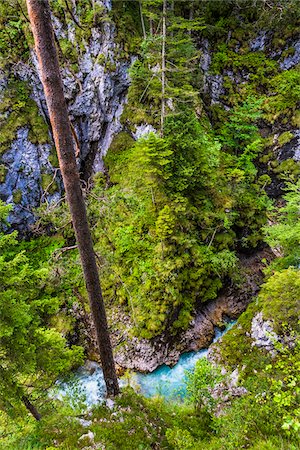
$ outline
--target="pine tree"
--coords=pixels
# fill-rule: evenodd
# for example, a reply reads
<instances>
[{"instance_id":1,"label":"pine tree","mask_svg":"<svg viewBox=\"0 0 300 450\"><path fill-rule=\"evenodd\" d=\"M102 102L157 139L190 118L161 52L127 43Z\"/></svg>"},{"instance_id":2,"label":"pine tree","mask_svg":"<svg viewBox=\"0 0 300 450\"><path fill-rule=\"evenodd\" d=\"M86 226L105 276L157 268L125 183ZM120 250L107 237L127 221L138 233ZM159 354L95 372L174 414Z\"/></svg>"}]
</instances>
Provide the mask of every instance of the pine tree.
<instances>
[{"instance_id":1,"label":"pine tree","mask_svg":"<svg viewBox=\"0 0 300 450\"><path fill-rule=\"evenodd\" d=\"M41 420L41 415L35 404L35 399L45 395L45 391L61 376L62 376L74 366L82 363L83 353L81 347L68 348L64 339L59 332L49 325L50 319L58 312L60 304L58 299L50 288L45 288L49 273L49 269L42 267L36 268L32 267L25 251L18 250L17 232L5 235L0 232L0 352L1 356L0 369L0 408L7 412L14 415L19 411L23 404L36 420ZM0 226L10 209L0 202Z\"/></svg>"},{"instance_id":2,"label":"pine tree","mask_svg":"<svg viewBox=\"0 0 300 450\"><path fill-rule=\"evenodd\" d=\"M48 0L27 0L27 5L40 67L41 79L43 85L60 166L69 207L71 212L72 220L80 255L93 318L96 331L102 366L108 395L118 395L119 389L115 368L106 315L92 241L87 220L86 210L81 189L79 175L77 168L73 141L63 89L54 37Z\"/></svg>"}]
</instances>

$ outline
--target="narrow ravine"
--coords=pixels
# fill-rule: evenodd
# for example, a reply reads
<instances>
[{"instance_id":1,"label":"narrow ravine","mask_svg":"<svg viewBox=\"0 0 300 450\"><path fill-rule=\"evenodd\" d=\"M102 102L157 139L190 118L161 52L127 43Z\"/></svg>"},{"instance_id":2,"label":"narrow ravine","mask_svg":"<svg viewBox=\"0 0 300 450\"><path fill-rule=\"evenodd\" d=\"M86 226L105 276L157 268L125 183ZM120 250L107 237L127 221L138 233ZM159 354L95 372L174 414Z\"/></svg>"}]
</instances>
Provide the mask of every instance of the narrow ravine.
<instances>
[{"instance_id":1,"label":"narrow ravine","mask_svg":"<svg viewBox=\"0 0 300 450\"><path fill-rule=\"evenodd\" d=\"M182 354L177 363L172 368L164 364L150 373L131 372L120 379L120 386L131 385L136 391L148 397L159 395L169 400L180 401L186 396L186 387L185 380L187 371L192 371L196 363L199 359L207 356L208 348L193 352L189 352ZM58 384L58 397L61 398L67 396L73 401L77 399L83 400L89 406L94 405L105 398L105 387L103 375L101 367L96 362L92 362L79 369L72 379ZM216 327L213 343L219 339L233 326L236 321L229 321L224 331Z\"/></svg>"}]
</instances>

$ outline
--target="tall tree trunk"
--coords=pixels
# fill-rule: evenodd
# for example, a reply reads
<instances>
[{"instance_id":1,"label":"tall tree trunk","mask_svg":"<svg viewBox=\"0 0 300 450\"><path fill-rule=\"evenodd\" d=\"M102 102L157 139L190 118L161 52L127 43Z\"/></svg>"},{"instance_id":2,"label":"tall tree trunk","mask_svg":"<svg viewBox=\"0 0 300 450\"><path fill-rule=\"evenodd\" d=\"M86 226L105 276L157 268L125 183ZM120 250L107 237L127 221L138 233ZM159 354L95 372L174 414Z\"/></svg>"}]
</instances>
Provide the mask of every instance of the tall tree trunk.
<instances>
[{"instance_id":1,"label":"tall tree trunk","mask_svg":"<svg viewBox=\"0 0 300 450\"><path fill-rule=\"evenodd\" d=\"M143 2L139 1L139 7L141 23L142 27L144 41L146 39L147 35L146 36L146 31L144 19L142 8L142 3Z\"/></svg>"},{"instance_id":2,"label":"tall tree trunk","mask_svg":"<svg viewBox=\"0 0 300 450\"><path fill-rule=\"evenodd\" d=\"M192 21L194 18L194 7L193 2L190 6L189 15L189 21ZM193 34L192 33L191 28L189 31L189 35Z\"/></svg>"},{"instance_id":3,"label":"tall tree trunk","mask_svg":"<svg viewBox=\"0 0 300 450\"><path fill-rule=\"evenodd\" d=\"M27 397L23 395L22 397L22 401L27 409L37 421L39 421L41 420L41 416L37 409L30 401Z\"/></svg>"},{"instance_id":4,"label":"tall tree trunk","mask_svg":"<svg viewBox=\"0 0 300 450\"><path fill-rule=\"evenodd\" d=\"M161 78L162 90L161 94L162 98L161 103L161 136L163 137L164 133L164 129L165 107L165 96L166 74L166 24L167 4L167 0L163 0L163 7L162 30L162 49L161 60L162 58L161 67Z\"/></svg>"},{"instance_id":5,"label":"tall tree trunk","mask_svg":"<svg viewBox=\"0 0 300 450\"><path fill-rule=\"evenodd\" d=\"M93 246L87 219L86 210L80 185L80 181L76 163L73 141L63 89L55 43L50 10L48 0L26 0L30 20L34 37L36 50L39 62L40 73L46 99L61 171L79 251L93 319L96 331L102 367L108 395L115 395L119 393L119 389L114 362L107 321Z\"/></svg>"}]
</instances>

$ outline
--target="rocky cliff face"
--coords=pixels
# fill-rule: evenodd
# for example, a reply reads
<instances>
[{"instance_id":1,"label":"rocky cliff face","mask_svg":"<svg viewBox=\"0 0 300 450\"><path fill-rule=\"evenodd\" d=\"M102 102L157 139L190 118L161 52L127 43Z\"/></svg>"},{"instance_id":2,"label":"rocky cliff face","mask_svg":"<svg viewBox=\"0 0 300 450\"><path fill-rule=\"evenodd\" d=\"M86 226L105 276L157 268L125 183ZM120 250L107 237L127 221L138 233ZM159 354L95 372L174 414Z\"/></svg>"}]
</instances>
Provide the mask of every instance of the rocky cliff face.
<instances>
[{"instance_id":1,"label":"rocky cliff face","mask_svg":"<svg viewBox=\"0 0 300 450\"><path fill-rule=\"evenodd\" d=\"M123 59L121 46L116 43L116 27L106 15L112 6L110 1L94 0L93 5L101 9L101 19L79 38L77 33L81 18L77 14L75 6L72 13L72 20L65 21L58 15L52 17L57 40L60 44L60 53L63 77L70 118L79 142L80 150L78 165L83 179L87 181L92 173L103 170L103 159L114 137L122 128L120 120L129 84L128 69L131 63L130 58ZM32 210L43 201L56 201L61 197L62 188L58 165L55 156L45 101L38 73L38 66L34 52L32 50L27 61L21 60L12 67L13 76L30 86L31 92L30 96L37 108L35 114L40 115L48 128L49 139L32 139L30 126L26 122L26 118L19 124L4 149L0 150L0 199L14 206L9 219L13 228L24 230L35 220ZM259 68L253 66L251 55L257 55L265 65L264 58L277 63L278 73L296 68L300 61L300 41L296 32L291 34L278 45L274 39L274 33L270 31L259 31L246 42L232 30L224 40L224 45L228 48L222 57L229 58L229 64L216 70L216 59L213 53L220 52L209 39L199 38L199 47L202 53L200 64L203 75L202 87L199 86L206 111L213 121L213 111L219 108L225 112L232 108L231 98L232 92L230 84L235 86L236 93L243 90ZM300 161L299 112L294 115L294 120L279 120L274 116L274 121L267 124L261 120L260 127L263 137L269 138L269 153L280 163L288 159ZM0 99L6 95L9 83L8 76L0 72ZM273 179L268 192L275 197L280 194L280 183ZM137 128L134 138L153 130L149 125L145 124ZM1 122L5 121L10 113L9 107L0 117L0 148L2 140ZM230 64L235 57L240 58L235 64Z\"/></svg>"},{"instance_id":2,"label":"rocky cliff face","mask_svg":"<svg viewBox=\"0 0 300 450\"><path fill-rule=\"evenodd\" d=\"M242 91L244 86L251 82L251 78L259 68L250 65L247 69L241 64L239 70L234 71L230 68L225 68L218 75L211 70L213 50L211 44L207 38L200 41L201 54L200 64L203 74L203 97L208 109L218 105L226 111L230 110L230 93L228 89L228 79L237 86L237 90ZM299 67L300 61L300 38L298 32L282 41L278 47L274 48L274 33L271 31L260 31L255 38L250 39L246 44L245 48L250 51L250 55L256 53L264 56L278 65L278 73ZM262 120L260 126L261 132L263 137L270 137L270 148L276 159L280 162L291 159L297 162L300 161L300 133L299 120L286 120L282 117L280 121L275 117L274 121L267 124ZM281 190L273 184L269 190L269 194L277 197ZM232 39L232 31L229 31L226 41L226 45L230 46ZM234 49L234 53L238 54L241 47L244 43L239 42ZM285 139L280 140L280 135L284 133L290 133L285 142ZM245 49L242 49L241 55L245 54ZM296 105L290 104L291 109ZM272 95L276 95L275 89ZM261 95L260 91L257 95Z\"/></svg>"},{"instance_id":3,"label":"rocky cliff face","mask_svg":"<svg viewBox=\"0 0 300 450\"><path fill-rule=\"evenodd\" d=\"M103 169L102 157L106 154L114 135L121 129L120 121L129 81L127 70L131 61L118 60L117 55L119 49L115 42L115 27L111 21L103 21L100 26L91 29L89 40L83 51L79 51L80 43L76 40L75 31L76 23L71 20L65 28L58 18L53 17L55 32L58 41L71 43L78 52L79 57L75 69L67 63L62 65L62 73L70 119L78 138L80 149L78 164L83 179L87 180L92 173ZM49 128L49 143L42 144L31 141L28 126L19 127L10 145L0 156L1 173L0 184L0 197L3 201L13 204L13 210L9 218L12 227L25 231L34 220L33 209L43 201L55 201L60 198L62 189L57 161L53 155L53 144L45 100L38 74L38 65L33 49L27 63L20 62L13 69L15 77L29 84L32 98L38 107L38 111ZM2 75L0 86L0 94L4 95L7 88L7 75ZM107 11L110 7L110 2L95 1Z\"/></svg>"}]
</instances>

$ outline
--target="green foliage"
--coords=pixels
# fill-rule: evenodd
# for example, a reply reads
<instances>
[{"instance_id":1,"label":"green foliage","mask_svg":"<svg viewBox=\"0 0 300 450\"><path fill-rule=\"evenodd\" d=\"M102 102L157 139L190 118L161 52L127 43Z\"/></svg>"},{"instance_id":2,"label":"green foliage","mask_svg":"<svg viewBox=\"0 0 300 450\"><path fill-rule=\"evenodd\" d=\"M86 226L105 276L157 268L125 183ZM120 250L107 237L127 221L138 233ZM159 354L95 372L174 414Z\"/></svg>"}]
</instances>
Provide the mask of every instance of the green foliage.
<instances>
[{"instance_id":1,"label":"green foliage","mask_svg":"<svg viewBox=\"0 0 300 450\"><path fill-rule=\"evenodd\" d=\"M300 428L300 411L299 407L300 399L300 389L299 385L300 381L300 342L296 335L295 343L292 347L284 345L277 345L278 356L275 361L265 367L270 388L267 399L271 401L283 420L281 427L286 432L288 436L294 436L297 438ZM263 402L265 401L261 396L260 400Z\"/></svg>"},{"instance_id":2,"label":"green foliage","mask_svg":"<svg viewBox=\"0 0 300 450\"><path fill-rule=\"evenodd\" d=\"M300 180L294 183L290 182L287 183L286 188L287 193L284 197L285 203L283 207L275 209L271 217L274 224L271 226L263 228L266 234L266 241L271 247L280 249L282 256L276 263L276 267L288 267L289 265L298 266L300 257L299 252L299 240L300 224L299 217L300 211L299 207L300 197Z\"/></svg>"},{"instance_id":3,"label":"green foliage","mask_svg":"<svg viewBox=\"0 0 300 450\"><path fill-rule=\"evenodd\" d=\"M276 331L282 333L286 328L290 327L291 329L300 331L299 324L299 306L300 284L300 274L299 270L293 268L289 268L280 272L275 272L266 282L263 286L259 294L259 299L262 303L263 307L262 310L265 318L276 318L274 321Z\"/></svg>"},{"instance_id":4,"label":"green foliage","mask_svg":"<svg viewBox=\"0 0 300 450\"><path fill-rule=\"evenodd\" d=\"M265 101L264 105L265 117L272 123L279 119L285 120L286 124L287 117L291 117L296 109L300 96L300 90L299 86L300 82L300 75L299 70L295 68L280 73L270 80L270 91L277 94L268 97Z\"/></svg>"},{"instance_id":5,"label":"green foliage","mask_svg":"<svg viewBox=\"0 0 300 450\"><path fill-rule=\"evenodd\" d=\"M278 142L280 146L282 146L289 142L294 136L293 133L289 132L283 132L278 138Z\"/></svg>"},{"instance_id":6,"label":"green foliage","mask_svg":"<svg viewBox=\"0 0 300 450\"><path fill-rule=\"evenodd\" d=\"M103 288L107 301L116 300L122 304L127 303L138 333L148 338L161 332L167 325L174 332L188 325L195 302L198 298L203 301L215 297L224 277L234 272L237 260L226 242L231 222L227 220L216 180L220 173L219 145L209 136L203 133L203 129L193 114L187 113L166 118L165 139L152 134L128 148L127 139L119 144L124 150L120 151L115 143L105 159L109 166L112 181L116 184L104 192L102 185L97 185L89 201L89 214L97 223L94 229L98 250L104 259L102 270ZM100 211L96 200L104 197Z\"/></svg>"},{"instance_id":7,"label":"green foliage","mask_svg":"<svg viewBox=\"0 0 300 450\"><path fill-rule=\"evenodd\" d=\"M48 281L49 269L40 264L35 267L31 267L29 259L24 250L18 251L18 245L15 232L7 235L0 234L0 247L1 251L0 262L0 320L1 324L0 341L1 362L0 403L2 409L11 414L22 411L20 402L23 395L30 395L35 398L45 395L44 389L49 386L60 376L65 374L71 367L82 361L82 350L78 347L67 348L65 341L57 331L49 326L49 319L59 311L60 301L56 294L55 290ZM3 220L9 209L0 204L0 215Z\"/></svg>"},{"instance_id":8,"label":"green foliage","mask_svg":"<svg viewBox=\"0 0 300 450\"><path fill-rule=\"evenodd\" d=\"M194 369L191 373L187 373L187 389L189 401L191 401L196 409L212 413L217 401L212 394L212 389L225 378L221 375L221 371L219 367L214 365L207 360L207 358L202 358L197 361Z\"/></svg>"},{"instance_id":9,"label":"green foliage","mask_svg":"<svg viewBox=\"0 0 300 450\"><path fill-rule=\"evenodd\" d=\"M146 122L157 126L160 122L160 117L162 98L162 47L163 39L161 30L162 8L162 1L145 1L141 3L147 26L146 38L141 42L140 53L140 58L136 60L130 69L131 84L129 88L128 97L129 102L125 109L123 116L123 121L131 125ZM201 19L187 20L181 12L177 13L177 7L173 10L167 8L166 24L167 28L166 38L165 73L166 81L164 98L168 99L166 108L169 113L178 108L188 105L192 106L199 105L198 86L200 82L199 61L200 56L192 37L192 32L199 32L204 26Z\"/></svg>"},{"instance_id":10,"label":"green foliage","mask_svg":"<svg viewBox=\"0 0 300 450\"><path fill-rule=\"evenodd\" d=\"M227 121L222 125L218 131L218 136L223 145L222 161L227 178L229 182L227 189L230 188L228 194L232 200L228 206L233 210L232 215L236 225L244 232L240 239L240 247L255 247L262 238L259 228L266 223L266 211L270 208L271 204L264 190L270 179L265 176L258 178L258 173L255 162L257 157L263 149L263 142L258 130L257 123L262 114L261 110L262 100L249 96L245 102L233 108L230 113Z\"/></svg>"},{"instance_id":11,"label":"green foliage","mask_svg":"<svg viewBox=\"0 0 300 450\"><path fill-rule=\"evenodd\" d=\"M15 0L8 2L5 0L1 0L0 3L0 68L8 72L9 73L11 65L19 62L20 61L27 61L29 54L29 49L28 42L26 38L26 31L28 28L28 24L23 14L25 5L23 2L19 2Z\"/></svg>"}]
</instances>

